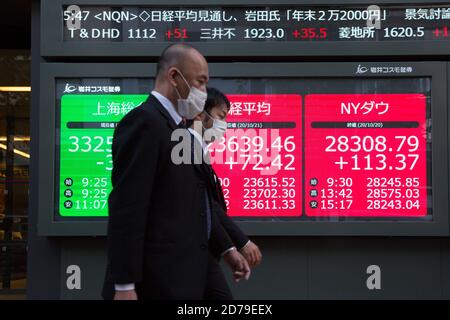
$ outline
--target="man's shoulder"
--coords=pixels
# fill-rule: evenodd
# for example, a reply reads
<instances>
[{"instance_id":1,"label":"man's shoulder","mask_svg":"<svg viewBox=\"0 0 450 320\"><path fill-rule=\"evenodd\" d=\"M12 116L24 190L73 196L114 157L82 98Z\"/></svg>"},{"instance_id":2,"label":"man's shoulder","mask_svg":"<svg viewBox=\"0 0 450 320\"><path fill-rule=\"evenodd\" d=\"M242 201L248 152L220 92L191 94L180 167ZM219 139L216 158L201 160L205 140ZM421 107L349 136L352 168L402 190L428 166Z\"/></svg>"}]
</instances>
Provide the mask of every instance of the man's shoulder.
<instances>
[{"instance_id":1,"label":"man's shoulder","mask_svg":"<svg viewBox=\"0 0 450 320\"><path fill-rule=\"evenodd\" d=\"M133 109L124 116L120 122L124 123L131 122L135 122L155 123L155 124L159 123L162 116L160 112L157 109L157 102L153 101L157 99L150 99L150 96L147 100L137 107Z\"/></svg>"}]
</instances>

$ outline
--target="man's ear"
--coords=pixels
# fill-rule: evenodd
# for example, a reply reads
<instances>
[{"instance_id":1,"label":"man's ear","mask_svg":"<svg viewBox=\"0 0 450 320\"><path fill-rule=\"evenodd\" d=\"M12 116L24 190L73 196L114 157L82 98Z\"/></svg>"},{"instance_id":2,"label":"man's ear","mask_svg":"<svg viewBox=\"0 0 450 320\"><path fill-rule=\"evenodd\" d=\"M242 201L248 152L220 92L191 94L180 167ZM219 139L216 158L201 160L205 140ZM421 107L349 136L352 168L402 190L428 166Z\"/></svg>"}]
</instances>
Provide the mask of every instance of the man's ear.
<instances>
[{"instance_id":1,"label":"man's ear","mask_svg":"<svg viewBox=\"0 0 450 320\"><path fill-rule=\"evenodd\" d=\"M177 87L177 81L176 83L175 78L178 72L176 68L174 67L170 67L167 72L167 77L169 82L175 87Z\"/></svg>"}]
</instances>

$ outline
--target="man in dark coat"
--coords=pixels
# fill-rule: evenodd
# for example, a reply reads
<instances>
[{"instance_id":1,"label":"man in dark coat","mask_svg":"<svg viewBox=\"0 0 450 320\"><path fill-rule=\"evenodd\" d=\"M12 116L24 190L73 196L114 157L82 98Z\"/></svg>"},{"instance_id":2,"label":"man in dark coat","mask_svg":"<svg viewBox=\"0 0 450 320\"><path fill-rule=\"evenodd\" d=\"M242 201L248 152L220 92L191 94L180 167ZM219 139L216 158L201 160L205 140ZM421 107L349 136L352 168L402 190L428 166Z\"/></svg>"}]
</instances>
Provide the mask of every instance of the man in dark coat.
<instances>
[{"instance_id":1,"label":"man in dark coat","mask_svg":"<svg viewBox=\"0 0 450 320\"><path fill-rule=\"evenodd\" d=\"M248 279L250 271L247 261L237 250L233 250L234 245L212 210L207 195L207 186L200 171L191 164L174 164L172 150L178 142L172 140L173 132L202 111L206 97L206 85L209 79L208 66L204 57L195 48L177 43L165 49L158 63L155 87L147 101L127 114L119 123L115 131L112 148L113 163L112 180L113 189L109 197L108 244L108 259L103 294L104 299L203 299L207 288L209 261L222 255L224 260L231 269L236 280Z\"/></svg>"}]
</instances>

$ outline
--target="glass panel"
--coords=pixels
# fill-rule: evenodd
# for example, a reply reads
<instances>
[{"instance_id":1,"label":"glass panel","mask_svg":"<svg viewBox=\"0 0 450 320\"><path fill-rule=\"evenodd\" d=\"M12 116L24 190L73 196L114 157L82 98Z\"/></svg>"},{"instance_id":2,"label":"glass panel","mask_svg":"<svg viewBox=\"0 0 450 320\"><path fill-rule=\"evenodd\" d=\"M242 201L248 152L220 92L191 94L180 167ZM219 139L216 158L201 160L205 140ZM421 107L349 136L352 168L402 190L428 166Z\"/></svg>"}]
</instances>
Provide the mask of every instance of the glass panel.
<instances>
[{"instance_id":1,"label":"glass panel","mask_svg":"<svg viewBox=\"0 0 450 320\"><path fill-rule=\"evenodd\" d=\"M1 276L0 281L0 290L12 290L15 292L19 289L26 289L26 248L25 244L13 244L11 245L5 245L1 246L0 255L0 272Z\"/></svg>"},{"instance_id":2,"label":"glass panel","mask_svg":"<svg viewBox=\"0 0 450 320\"><path fill-rule=\"evenodd\" d=\"M29 170L30 152L29 148L30 138L29 118L30 104L30 91L0 91L0 98L0 299L19 299L25 297L26 281L26 247L28 216ZM0 51L0 65L5 76L0 78L0 86L23 86L29 84L29 52L6 52Z\"/></svg>"},{"instance_id":3,"label":"glass panel","mask_svg":"<svg viewBox=\"0 0 450 320\"><path fill-rule=\"evenodd\" d=\"M5 192L6 170L5 171L6 165L6 147L4 142L0 140L0 224L5 214L5 207L6 201ZM6 122L4 119L0 118L0 137L6 137ZM1 118L1 112L2 108L0 108L0 116ZM0 240L1 238L1 229L0 231Z\"/></svg>"}]
</instances>

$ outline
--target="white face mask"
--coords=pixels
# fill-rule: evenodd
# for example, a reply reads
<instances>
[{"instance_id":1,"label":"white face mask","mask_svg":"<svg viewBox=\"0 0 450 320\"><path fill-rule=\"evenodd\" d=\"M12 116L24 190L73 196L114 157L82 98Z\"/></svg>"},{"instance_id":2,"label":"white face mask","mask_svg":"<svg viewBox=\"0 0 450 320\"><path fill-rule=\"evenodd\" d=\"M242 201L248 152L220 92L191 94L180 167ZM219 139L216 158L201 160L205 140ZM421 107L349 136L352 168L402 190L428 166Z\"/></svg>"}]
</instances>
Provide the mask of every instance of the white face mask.
<instances>
[{"instance_id":1,"label":"white face mask","mask_svg":"<svg viewBox=\"0 0 450 320\"><path fill-rule=\"evenodd\" d=\"M177 102L178 110L179 115L184 118L190 120L194 118L203 111L204 107L207 97L207 93L204 92L194 87L190 86L180 71L178 70L179 73L186 84L190 89L188 97L186 99L182 99L176 87L174 87L179 97Z\"/></svg>"},{"instance_id":2,"label":"white face mask","mask_svg":"<svg viewBox=\"0 0 450 320\"><path fill-rule=\"evenodd\" d=\"M227 127L227 122L225 121L214 118L208 113L205 110L204 112L207 116L213 120L213 124L212 127L205 130L203 137L206 143L211 143L211 142L220 140L224 135L226 131Z\"/></svg>"}]
</instances>

